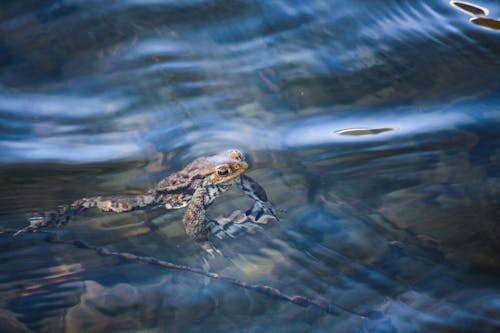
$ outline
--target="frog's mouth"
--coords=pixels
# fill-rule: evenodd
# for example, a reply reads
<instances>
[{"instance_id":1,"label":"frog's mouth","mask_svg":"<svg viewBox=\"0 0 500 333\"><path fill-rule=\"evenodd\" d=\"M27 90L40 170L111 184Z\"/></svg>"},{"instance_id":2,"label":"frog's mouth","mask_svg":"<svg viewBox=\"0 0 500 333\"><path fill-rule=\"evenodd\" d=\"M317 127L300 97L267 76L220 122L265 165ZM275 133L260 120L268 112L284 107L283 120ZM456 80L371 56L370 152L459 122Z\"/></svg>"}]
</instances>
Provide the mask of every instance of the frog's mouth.
<instances>
[{"instance_id":1,"label":"frog's mouth","mask_svg":"<svg viewBox=\"0 0 500 333\"><path fill-rule=\"evenodd\" d=\"M239 170L241 170L246 171L249 167L248 163L244 161L239 161L241 162L232 163L232 169L236 171Z\"/></svg>"},{"instance_id":2,"label":"frog's mouth","mask_svg":"<svg viewBox=\"0 0 500 333\"><path fill-rule=\"evenodd\" d=\"M231 175L227 178L234 179L238 177L242 174L246 172L248 169L248 163L244 161L237 161L239 162L234 162L229 164L229 166L231 169Z\"/></svg>"},{"instance_id":3,"label":"frog's mouth","mask_svg":"<svg viewBox=\"0 0 500 333\"><path fill-rule=\"evenodd\" d=\"M242 174L248 170L249 166L247 162L243 161L238 161L240 162L231 163L230 166L232 170L232 173L233 177L236 177Z\"/></svg>"}]
</instances>

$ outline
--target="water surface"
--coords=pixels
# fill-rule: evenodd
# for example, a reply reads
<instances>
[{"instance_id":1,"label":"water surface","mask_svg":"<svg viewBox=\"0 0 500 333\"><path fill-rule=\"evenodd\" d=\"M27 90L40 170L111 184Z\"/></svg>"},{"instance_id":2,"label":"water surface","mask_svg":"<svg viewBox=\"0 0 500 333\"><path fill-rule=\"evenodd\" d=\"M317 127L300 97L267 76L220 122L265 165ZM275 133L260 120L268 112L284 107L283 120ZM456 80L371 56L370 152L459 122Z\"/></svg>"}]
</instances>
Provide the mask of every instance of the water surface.
<instances>
[{"instance_id":1,"label":"water surface","mask_svg":"<svg viewBox=\"0 0 500 333\"><path fill-rule=\"evenodd\" d=\"M44 233L0 234L0 331L5 332L102 332L117 331L182 332L221 331L266 332L496 332L500 327L500 42L500 32L470 23L468 16L444 1L381 0L377 1L240 1L210 0L98 1L7 1L0 5L0 227L16 229L26 226L26 213L48 210L85 196L134 193L148 188L197 157L234 147L245 151L251 165L250 175L265 187L282 220L217 244L231 259L209 258L185 236L181 222L183 212L139 211L117 215L89 211L56 232L63 240L82 240L93 245L197 267L248 282L274 287L287 294L326 300L340 306L329 313L313 307L306 308L202 276L104 256L72 245L49 243ZM247 209L249 202L237 190L218 199L210 211L214 216ZM500 7L494 1L477 1L493 17L500 17ZM356 315L371 311L378 315Z\"/></svg>"}]
</instances>

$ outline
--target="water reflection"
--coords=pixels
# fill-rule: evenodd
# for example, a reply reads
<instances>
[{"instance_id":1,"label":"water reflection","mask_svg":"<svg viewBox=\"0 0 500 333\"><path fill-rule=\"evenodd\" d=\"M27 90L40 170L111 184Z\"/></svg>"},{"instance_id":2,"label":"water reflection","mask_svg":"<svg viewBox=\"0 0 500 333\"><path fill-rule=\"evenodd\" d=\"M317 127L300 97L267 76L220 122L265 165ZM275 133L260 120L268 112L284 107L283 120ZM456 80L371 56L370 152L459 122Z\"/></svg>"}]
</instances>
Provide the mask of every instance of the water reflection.
<instances>
[{"instance_id":1,"label":"water reflection","mask_svg":"<svg viewBox=\"0 0 500 333\"><path fill-rule=\"evenodd\" d=\"M0 331L107 331L275 331L297 332L496 331L500 326L498 197L500 192L499 87L498 34L465 21L463 14L444 1L254 1L113 1L97 4L72 0L60 1L5 2L0 5L0 152L0 227L16 229L25 226L24 213L47 210L85 196L134 193L150 188L160 179L199 157L236 146L247 153L251 164L250 175L262 184L281 213L281 221L216 243L229 258L208 258L183 235L182 212L138 211L116 216L89 211L58 232L62 240L81 240L97 246L192 266L312 299L332 301L352 312L337 310L335 315L311 307L305 308L207 278L105 256L67 244L51 244L42 233L13 237L0 233ZM229 192L209 210L216 217L249 207L247 200L236 192ZM474 21L495 27L486 10L471 9ZM480 2L497 18L498 8L494 2ZM353 312L377 311L378 316L358 316Z\"/></svg>"}]
</instances>

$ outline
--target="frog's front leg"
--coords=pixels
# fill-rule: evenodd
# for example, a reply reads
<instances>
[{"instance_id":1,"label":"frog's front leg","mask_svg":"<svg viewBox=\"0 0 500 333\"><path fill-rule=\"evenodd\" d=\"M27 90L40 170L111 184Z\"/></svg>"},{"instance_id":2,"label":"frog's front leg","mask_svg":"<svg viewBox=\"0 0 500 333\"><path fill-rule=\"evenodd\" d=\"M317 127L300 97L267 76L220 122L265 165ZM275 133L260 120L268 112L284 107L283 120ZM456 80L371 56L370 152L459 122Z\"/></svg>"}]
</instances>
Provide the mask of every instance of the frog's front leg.
<instances>
[{"instance_id":1,"label":"frog's front leg","mask_svg":"<svg viewBox=\"0 0 500 333\"><path fill-rule=\"evenodd\" d=\"M267 195L264 189L254 180L250 177L245 175L241 175L240 178L239 185L242 191L249 197L254 200L254 203L250 209L246 213L247 216L252 216L255 218L255 222L259 223L262 217L266 215L271 217L279 221L279 219L273 206L268 200Z\"/></svg>"},{"instance_id":2,"label":"frog's front leg","mask_svg":"<svg viewBox=\"0 0 500 333\"><path fill-rule=\"evenodd\" d=\"M183 222L186 234L193 240L197 242L204 250L211 254L221 253L210 244L208 237L209 230L208 221L206 214L206 209L213 199L211 197L209 189L200 187L194 193L187 207L185 214L183 218Z\"/></svg>"}]
</instances>

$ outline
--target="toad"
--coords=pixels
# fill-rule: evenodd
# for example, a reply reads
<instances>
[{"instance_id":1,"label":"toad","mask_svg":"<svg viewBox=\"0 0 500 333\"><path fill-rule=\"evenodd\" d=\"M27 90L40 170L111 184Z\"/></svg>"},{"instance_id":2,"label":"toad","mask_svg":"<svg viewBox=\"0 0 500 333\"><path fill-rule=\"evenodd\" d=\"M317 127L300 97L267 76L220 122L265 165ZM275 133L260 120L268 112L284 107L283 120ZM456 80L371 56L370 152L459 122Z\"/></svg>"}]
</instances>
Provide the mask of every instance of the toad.
<instances>
[{"instance_id":1,"label":"toad","mask_svg":"<svg viewBox=\"0 0 500 333\"><path fill-rule=\"evenodd\" d=\"M75 201L70 205L60 206L58 211L47 212L40 216L30 218L30 225L20 230L16 234L28 231L36 231L43 228L61 226L68 222L71 216L84 210L95 207L102 211L120 213L160 205L167 209L187 208L182 221L187 235L209 253L219 252L211 244L208 237L215 221L208 218L206 211L215 198L236 184L249 197L254 201L253 205L245 214L257 222L262 218L267 216L278 220L275 210L268 200L265 190L256 181L244 174L248 169L248 164L240 151L232 149L212 156L197 158L183 169L163 179L152 189L142 194L129 196L115 196L83 198Z\"/></svg>"}]
</instances>

